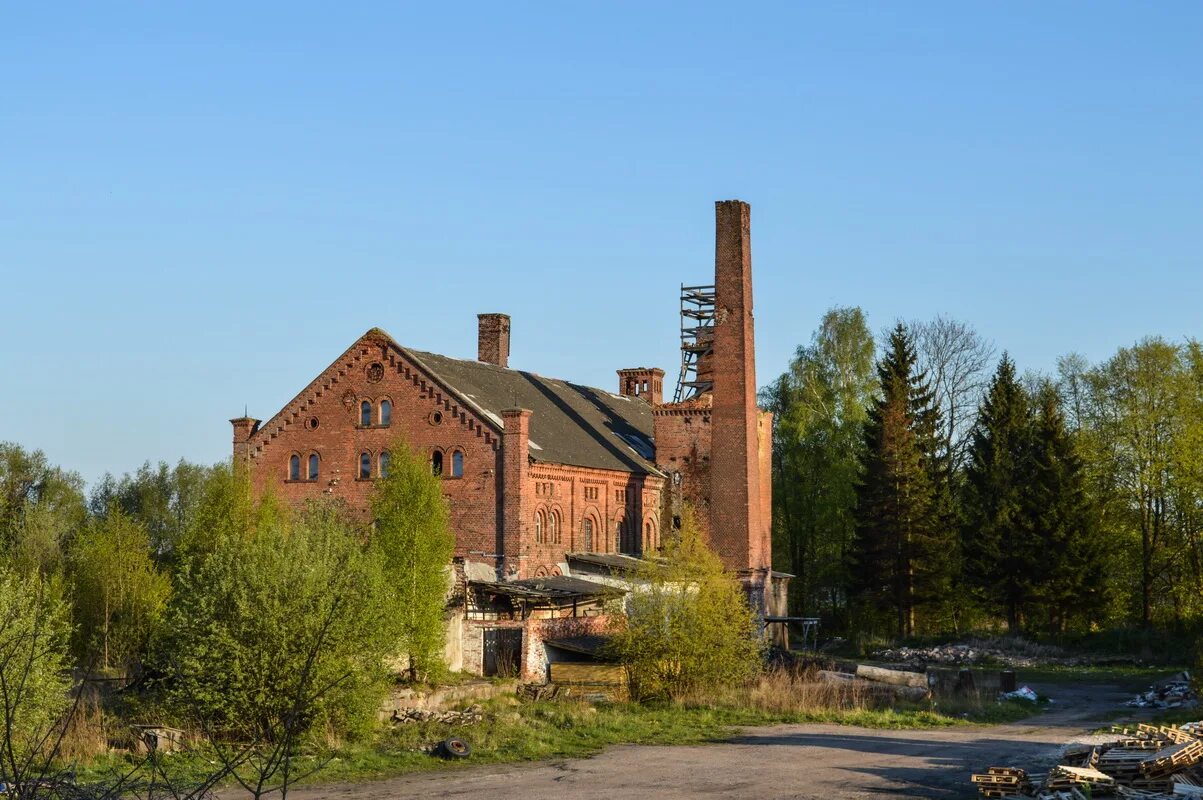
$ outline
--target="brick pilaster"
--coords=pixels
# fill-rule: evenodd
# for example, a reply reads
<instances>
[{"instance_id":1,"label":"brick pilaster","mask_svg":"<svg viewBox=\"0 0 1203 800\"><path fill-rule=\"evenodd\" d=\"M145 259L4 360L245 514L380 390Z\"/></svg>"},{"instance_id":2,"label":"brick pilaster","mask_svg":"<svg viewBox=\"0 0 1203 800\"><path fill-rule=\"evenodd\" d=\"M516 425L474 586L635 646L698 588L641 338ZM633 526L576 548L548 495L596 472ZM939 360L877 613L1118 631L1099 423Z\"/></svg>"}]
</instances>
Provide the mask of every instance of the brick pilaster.
<instances>
[{"instance_id":1,"label":"brick pilaster","mask_svg":"<svg viewBox=\"0 0 1203 800\"><path fill-rule=\"evenodd\" d=\"M529 426L532 412L526 409L514 408L501 411L503 422L502 451L502 488L501 497L503 505L502 517L503 527L500 565L502 577L523 577L522 564L522 545L525 538L524 532L531 519L527 489L529 470Z\"/></svg>"}]
</instances>

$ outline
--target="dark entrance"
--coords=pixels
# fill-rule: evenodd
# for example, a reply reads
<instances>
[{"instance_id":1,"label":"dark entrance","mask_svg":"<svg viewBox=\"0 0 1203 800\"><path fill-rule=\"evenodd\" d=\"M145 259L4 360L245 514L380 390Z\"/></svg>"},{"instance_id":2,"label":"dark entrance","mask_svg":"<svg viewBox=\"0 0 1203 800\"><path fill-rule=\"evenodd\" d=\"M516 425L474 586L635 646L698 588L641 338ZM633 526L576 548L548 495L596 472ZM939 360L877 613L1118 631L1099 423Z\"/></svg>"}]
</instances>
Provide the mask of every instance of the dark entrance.
<instances>
[{"instance_id":1,"label":"dark entrance","mask_svg":"<svg viewBox=\"0 0 1203 800\"><path fill-rule=\"evenodd\" d=\"M523 631L517 628L493 628L484 630L484 644L483 655L485 676L512 677L518 674L521 662Z\"/></svg>"}]
</instances>

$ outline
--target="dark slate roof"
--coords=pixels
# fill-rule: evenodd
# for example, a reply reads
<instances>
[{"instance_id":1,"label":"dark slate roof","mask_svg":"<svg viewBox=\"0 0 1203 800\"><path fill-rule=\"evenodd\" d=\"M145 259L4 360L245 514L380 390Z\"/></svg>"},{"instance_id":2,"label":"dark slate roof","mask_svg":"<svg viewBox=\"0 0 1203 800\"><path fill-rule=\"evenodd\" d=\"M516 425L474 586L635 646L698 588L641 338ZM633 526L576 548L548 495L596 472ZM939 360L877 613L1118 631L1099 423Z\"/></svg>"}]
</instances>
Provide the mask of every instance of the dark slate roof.
<instances>
[{"instance_id":1,"label":"dark slate roof","mask_svg":"<svg viewBox=\"0 0 1203 800\"><path fill-rule=\"evenodd\" d=\"M650 406L644 401L527 372L398 347L422 368L460 395L472 407L500 428L502 424L501 410L520 407L533 411L530 423L530 457L537 461L648 474L661 474L654 465L653 418Z\"/></svg>"}]
</instances>

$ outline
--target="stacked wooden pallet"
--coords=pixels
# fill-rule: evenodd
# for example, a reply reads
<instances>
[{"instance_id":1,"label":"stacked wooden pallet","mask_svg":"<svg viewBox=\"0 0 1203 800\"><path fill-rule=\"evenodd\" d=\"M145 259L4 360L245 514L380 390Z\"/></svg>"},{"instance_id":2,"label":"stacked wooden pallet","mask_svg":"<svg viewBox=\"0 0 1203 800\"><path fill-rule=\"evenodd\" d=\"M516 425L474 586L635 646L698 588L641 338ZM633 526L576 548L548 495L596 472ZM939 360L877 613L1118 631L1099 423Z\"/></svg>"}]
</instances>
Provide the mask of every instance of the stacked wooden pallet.
<instances>
[{"instance_id":1,"label":"stacked wooden pallet","mask_svg":"<svg viewBox=\"0 0 1203 800\"><path fill-rule=\"evenodd\" d=\"M1035 776L1015 767L992 767L985 773L973 775L971 779L982 798L1036 798L1040 800L1072 800L1110 796L1148 800L1183 800L1188 797L1203 800L1203 723L1193 723L1179 728L1141 724L1134 729L1112 727L1116 738L1104 744L1067 749L1061 763L1042 776Z\"/></svg>"},{"instance_id":2,"label":"stacked wooden pallet","mask_svg":"<svg viewBox=\"0 0 1203 800\"><path fill-rule=\"evenodd\" d=\"M978 788L979 796L985 798L1001 798L1017 796L1030 789L1031 785L1027 772L1021 769L1004 767L990 767L986 773L972 775L971 780Z\"/></svg>"}]
</instances>

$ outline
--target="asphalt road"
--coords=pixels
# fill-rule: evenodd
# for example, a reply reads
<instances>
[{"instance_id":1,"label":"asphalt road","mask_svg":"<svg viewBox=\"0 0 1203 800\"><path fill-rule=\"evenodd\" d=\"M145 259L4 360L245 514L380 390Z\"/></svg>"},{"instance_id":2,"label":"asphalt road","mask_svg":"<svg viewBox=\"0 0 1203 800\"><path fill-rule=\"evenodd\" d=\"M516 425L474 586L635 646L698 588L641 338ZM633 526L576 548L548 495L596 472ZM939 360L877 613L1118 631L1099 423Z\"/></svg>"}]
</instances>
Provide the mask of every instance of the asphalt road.
<instances>
[{"instance_id":1,"label":"asphalt road","mask_svg":"<svg viewBox=\"0 0 1203 800\"><path fill-rule=\"evenodd\" d=\"M1065 743L1082 739L1101 724L1100 715L1132 695L1119 687L1060 684L1039 688L1056 700L1050 711L1015 724L914 731L884 731L832 725L786 725L752 729L729 741L698 746L618 746L590 758L496 766L422 774L366 784L311 787L289 793L296 800L340 799L449 798L544 800L614 800L618 798L798 798L832 800L891 797L936 798L974 798L968 776L990 765L1038 766L1052 763Z\"/></svg>"}]
</instances>

